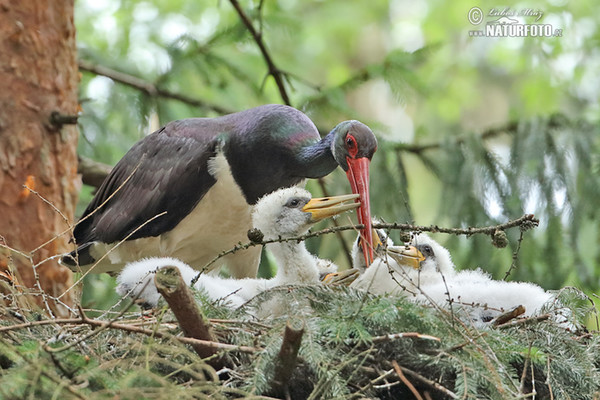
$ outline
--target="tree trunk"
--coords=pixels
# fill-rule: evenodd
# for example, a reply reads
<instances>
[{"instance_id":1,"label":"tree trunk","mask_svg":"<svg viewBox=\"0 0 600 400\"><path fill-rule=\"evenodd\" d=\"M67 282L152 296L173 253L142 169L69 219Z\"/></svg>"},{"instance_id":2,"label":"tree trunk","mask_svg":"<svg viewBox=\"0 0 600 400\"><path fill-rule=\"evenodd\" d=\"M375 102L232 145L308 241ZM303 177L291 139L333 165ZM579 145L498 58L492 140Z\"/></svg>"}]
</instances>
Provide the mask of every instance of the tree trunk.
<instances>
[{"instance_id":1,"label":"tree trunk","mask_svg":"<svg viewBox=\"0 0 600 400\"><path fill-rule=\"evenodd\" d=\"M32 288L41 288L54 299L44 296L35 296L37 303L51 308L56 313L63 314L67 311L59 302L71 304L72 292L62 295L72 284L71 272L49 257L66 251L79 190L81 185L77 172L76 146L77 142L77 128L73 121L59 116L75 116L78 111L77 91L79 75L77 66L73 0L40 1L36 0L0 0L0 80L2 89L0 93L0 236L0 268L15 273L19 284Z\"/></svg>"}]
</instances>

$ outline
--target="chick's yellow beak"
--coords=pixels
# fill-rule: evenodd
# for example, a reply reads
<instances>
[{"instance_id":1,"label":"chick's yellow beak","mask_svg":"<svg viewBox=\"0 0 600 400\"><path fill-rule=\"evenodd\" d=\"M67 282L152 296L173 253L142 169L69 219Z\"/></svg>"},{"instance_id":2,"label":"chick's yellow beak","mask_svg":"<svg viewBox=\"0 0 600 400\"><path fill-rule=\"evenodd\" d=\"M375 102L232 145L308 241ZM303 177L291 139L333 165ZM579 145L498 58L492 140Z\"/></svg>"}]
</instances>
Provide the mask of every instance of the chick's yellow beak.
<instances>
[{"instance_id":1,"label":"chick's yellow beak","mask_svg":"<svg viewBox=\"0 0 600 400\"><path fill-rule=\"evenodd\" d=\"M332 197L315 198L311 199L302 209L302 211L307 212L311 214L311 222L316 222L342 213L346 211L357 209L361 205L360 202L353 202L360 196L357 194L350 194L352 195L330 196ZM351 203L343 204L348 201L354 201Z\"/></svg>"},{"instance_id":2,"label":"chick's yellow beak","mask_svg":"<svg viewBox=\"0 0 600 400\"><path fill-rule=\"evenodd\" d=\"M392 246L388 248L388 255L397 262L400 266L408 266L415 269L420 269L420 263L426 259L421 252L417 248L413 246Z\"/></svg>"}]
</instances>

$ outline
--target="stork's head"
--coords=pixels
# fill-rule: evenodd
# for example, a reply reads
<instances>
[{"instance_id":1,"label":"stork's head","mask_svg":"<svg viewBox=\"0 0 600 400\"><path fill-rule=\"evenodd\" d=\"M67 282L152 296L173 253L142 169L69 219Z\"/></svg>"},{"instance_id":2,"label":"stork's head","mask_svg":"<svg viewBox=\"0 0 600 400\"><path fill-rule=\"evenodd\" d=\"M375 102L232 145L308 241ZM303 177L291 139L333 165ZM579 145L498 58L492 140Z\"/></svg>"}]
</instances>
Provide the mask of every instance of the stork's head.
<instances>
[{"instance_id":1,"label":"stork's head","mask_svg":"<svg viewBox=\"0 0 600 400\"><path fill-rule=\"evenodd\" d=\"M253 226L261 231L266 239L275 239L279 237L290 237L304 234L313 224L321 220L359 207L360 203L352 202L357 199L359 195L348 195L319 198L311 198L311 194L304 189L297 187L278 190L261 198L256 205L253 212Z\"/></svg>"},{"instance_id":2,"label":"stork's head","mask_svg":"<svg viewBox=\"0 0 600 400\"><path fill-rule=\"evenodd\" d=\"M365 226L361 231L362 239L361 243L367 267L373 260L373 238L372 233L369 194L369 168L371 159L377 148L377 140L371 130L359 121L352 120L342 122L335 127L332 132L335 132L335 137L332 143L331 151L336 161L346 173L352 189L353 193L358 194L361 205L358 211L358 223Z\"/></svg>"}]
</instances>

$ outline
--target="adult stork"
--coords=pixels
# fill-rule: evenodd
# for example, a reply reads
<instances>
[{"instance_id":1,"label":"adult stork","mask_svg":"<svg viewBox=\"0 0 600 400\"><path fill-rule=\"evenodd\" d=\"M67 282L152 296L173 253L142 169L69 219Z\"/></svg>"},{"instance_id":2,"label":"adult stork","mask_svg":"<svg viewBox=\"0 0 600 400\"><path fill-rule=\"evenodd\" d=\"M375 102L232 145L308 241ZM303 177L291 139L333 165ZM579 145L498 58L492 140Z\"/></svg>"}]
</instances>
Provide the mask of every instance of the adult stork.
<instances>
[{"instance_id":1,"label":"adult stork","mask_svg":"<svg viewBox=\"0 0 600 400\"><path fill-rule=\"evenodd\" d=\"M247 240L247 231L251 226L251 209L260 197L281 188L300 184L307 178L318 178L327 175L339 165L347 174L353 193L359 194L358 223L365 225L362 244L367 263L372 259L369 196L369 165L377 146L376 138L367 126L357 121L343 121L322 139L312 121L300 111L284 105L266 105L216 118L193 118L174 121L136 143L117 164L105 180L83 214L73 233L78 248L61 260L65 265L85 271L92 267L95 273L119 271L126 263L145 257L175 257L200 270L219 253ZM257 271L261 250L254 248L222 258L235 278L254 277Z\"/></svg>"}]
</instances>

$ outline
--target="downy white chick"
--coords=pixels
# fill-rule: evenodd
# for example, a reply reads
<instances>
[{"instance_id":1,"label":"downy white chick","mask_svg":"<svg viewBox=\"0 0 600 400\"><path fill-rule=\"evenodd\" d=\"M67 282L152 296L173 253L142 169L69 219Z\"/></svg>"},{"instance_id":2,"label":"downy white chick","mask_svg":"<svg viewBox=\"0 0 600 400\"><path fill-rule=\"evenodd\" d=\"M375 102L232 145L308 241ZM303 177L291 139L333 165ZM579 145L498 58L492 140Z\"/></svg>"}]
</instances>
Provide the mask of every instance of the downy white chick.
<instances>
[{"instance_id":1,"label":"downy white chick","mask_svg":"<svg viewBox=\"0 0 600 400\"><path fill-rule=\"evenodd\" d=\"M428 236L424 234L415 234L410 244L395 246L383 231L379 230L378 235L384 245L375 252L379 255L367 269L362 261L361 263L360 247L355 245L353 249L353 255L354 267L365 272L350 286L376 294L411 294L415 295L419 293L418 288L424 285L438 282L442 275L449 277L455 275L455 268L448 251Z\"/></svg>"},{"instance_id":2,"label":"downy white chick","mask_svg":"<svg viewBox=\"0 0 600 400\"><path fill-rule=\"evenodd\" d=\"M376 260L351 286L378 294L399 294L407 296L410 300L424 304L435 304L442 307L451 307L461 319L478 327L482 327L501 314L520 305L525 308L524 316L530 316L539 312L544 305L552 305L555 296L532 283L526 282L510 282L493 280L490 275L480 269L472 270L456 271L448 250L425 234L418 234L413 237L409 246L388 246L387 251ZM565 312L559 312L554 319L560 322L564 321Z\"/></svg>"},{"instance_id":3,"label":"downy white chick","mask_svg":"<svg viewBox=\"0 0 600 400\"><path fill-rule=\"evenodd\" d=\"M196 288L204 290L211 299L218 300L223 299L225 303L232 307L238 307L259 293L273 287L286 284L305 284L318 282L321 269L332 271L336 269L334 265L323 265L324 261L310 254L306 248L304 242L294 241L284 241L267 244L267 249L273 254L278 266L276 276L271 279L229 279L202 274L195 284ZM348 195L311 199L310 193L302 188L293 187L279 190L263 197L256 205L253 212L253 225L263 233L265 241L274 239L294 237L306 233L313 224L321 220L359 207L360 203L354 202L345 205L345 202L357 200L358 195ZM185 282L189 284L198 273L183 262L167 258L149 258L128 264L117 278L117 292L121 295L137 296L141 302L155 308L160 297L154 285L154 273L158 268L171 265L178 267Z\"/></svg>"}]
</instances>

